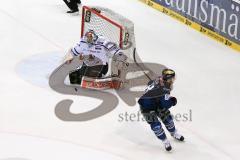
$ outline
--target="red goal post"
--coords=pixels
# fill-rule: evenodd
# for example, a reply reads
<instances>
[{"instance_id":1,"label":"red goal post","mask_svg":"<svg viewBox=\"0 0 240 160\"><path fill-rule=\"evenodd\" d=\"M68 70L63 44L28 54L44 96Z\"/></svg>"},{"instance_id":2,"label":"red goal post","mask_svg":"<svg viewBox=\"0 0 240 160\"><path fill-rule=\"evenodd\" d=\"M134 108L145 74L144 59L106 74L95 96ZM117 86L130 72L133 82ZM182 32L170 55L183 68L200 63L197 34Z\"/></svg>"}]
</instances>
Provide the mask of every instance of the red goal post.
<instances>
[{"instance_id":1,"label":"red goal post","mask_svg":"<svg viewBox=\"0 0 240 160\"><path fill-rule=\"evenodd\" d=\"M122 51L127 57L126 63L124 64L128 64L125 72L129 74L127 75L121 74L124 79L127 77L136 77L142 74L141 72L143 72L147 80L150 79L148 75L153 75L152 71L147 68L142 62L136 51L136 46L134 28L134 24L132 21L118 13L108 8L97 6L83 6L82 9L81 35L82 38L88 30L93 30L98 36L102 36L106 38L111 42L116 43L120 47ZM117 75L119 74L118 70L111 65L111 75ZM145 70L150 71L147 73L145 73ZM110 64L115 64L114 62Z\"/></svg>"},{"instance_id":2,"label":"red goal post","mask_svg":"<svg viewBox=\"0 0 240 160\"><path fill-rule=\"evenodd\" d=\"M81 33L81 37L83 37L86 32L90 29L95 31L97 35L101 35L109 39L109 40L118 44L121 49L123 46L123 36L124 26L123 26L110 17L108 17L101 13L102 12L104 12L95 8L91 8L87 6L83 6L82 11Z\"/></svg>"},{"instance_id":3,"label":"red goal post","mask_svg":"<svg viewBox=\"0 0 240 160\"><path fill-rule=\"evenodd\" d=\"M106 38L111 42L116 43L122 50L122 51L127 57L126 63L131 64L131 69L129 68L134 76L136 76L135 69L137 73L137 71L147 69L143 64L140 58L137 53L136 48L135 36L134 29L134 23L130 20L122 15L108 8L106 8L98 6L83 6L82 11L81 33L81 37L83 37L88 30L94 30L94 31L97 35L102 36Z\"/></svg>"}]
</instances>

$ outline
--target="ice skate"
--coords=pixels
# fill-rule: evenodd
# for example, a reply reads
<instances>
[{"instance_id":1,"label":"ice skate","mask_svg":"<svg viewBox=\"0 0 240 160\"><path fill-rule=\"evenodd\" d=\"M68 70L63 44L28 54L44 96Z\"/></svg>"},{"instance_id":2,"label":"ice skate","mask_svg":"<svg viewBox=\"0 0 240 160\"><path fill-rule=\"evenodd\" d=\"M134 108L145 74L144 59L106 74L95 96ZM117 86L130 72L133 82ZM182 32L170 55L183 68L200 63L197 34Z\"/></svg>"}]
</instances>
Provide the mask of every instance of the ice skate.
<instances>
[{"instance_id":1,"label":"ice skate","mask_svg":"<svg viewBox=\"0 0 240 160\"><path fill-rule=\"evenodd\" d=\"M172 134L171 134L173 138L177 140L182 142L183 140L184 142L184 137L176 131L177 132L175 132Z\"/></svg>"},{"instance_id":2,"label":"ice skate","mask_svg":"<svg viewBox=\"0 0 240 160\"><path fill-rule=\"evenodd\" d=\"M167 151L171 151L172 149L170 142L166 139L163 141L164 146L166 150Z\"/></svg>"}]
</instances>

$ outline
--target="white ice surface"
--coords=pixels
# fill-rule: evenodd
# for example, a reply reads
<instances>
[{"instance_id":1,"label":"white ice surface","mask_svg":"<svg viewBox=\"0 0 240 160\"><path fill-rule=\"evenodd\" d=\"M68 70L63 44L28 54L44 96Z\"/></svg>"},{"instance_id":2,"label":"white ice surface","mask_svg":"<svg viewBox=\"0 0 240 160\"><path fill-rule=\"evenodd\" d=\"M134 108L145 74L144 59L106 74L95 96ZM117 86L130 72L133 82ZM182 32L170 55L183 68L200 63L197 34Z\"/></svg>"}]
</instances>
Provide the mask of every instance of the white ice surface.
<instances>
[{"instance_id":1,"label":"white ice surface","mask_svg":"<svg viewBox=\"0 0 240 160\"><path fill-rule=\"evenodd\" d=\"M193 113L193 122L176 122L177 129L186 136L186 143L178 143L170 139L174 148L171 154L165 152L160 141L155 138L148 125L143 122L119 122L118 115L125 112L138 112L138 106L132 107L127 106L121 99L117 108L110 113L100 118L86 122L65 122L58 119L54 114L55 104L64 99L73 99L74 103L71 111L77 113L88 108L93 108L92 104L100 104L99 100L83 97L60 94L50 89L47 84L47 77L56 66L61 56L73 45L79 40L80 30L80 17L64 14L67 9L61 0L1 0L0 13L0 71L1 75L0 82L0 159L18 160L23 159L29 160L46 159L71 159L66 157L70 156L74 159L88 154L90 159L95 156L102 160L112 156L120 159L157 160L161 159L208 160L212 159L225 160L238 160L240 147L240 129L239 124L240 102L240 54L208 38L161 13L135 0L84 0L83 3L87 5L99 5L108 7L132 20L135 24L135 30L138 53L143 61L163 64L177 71L177 79L173 93L178 99L178 105L172 109L173 113L185 113L191 109ZM46 138L46 142L39 137ZM62 151L57 153L58 148ZM111 92L117 96L116 92ZM69 149L64 153L64 149Z\"/></svg>"}]
</instances>

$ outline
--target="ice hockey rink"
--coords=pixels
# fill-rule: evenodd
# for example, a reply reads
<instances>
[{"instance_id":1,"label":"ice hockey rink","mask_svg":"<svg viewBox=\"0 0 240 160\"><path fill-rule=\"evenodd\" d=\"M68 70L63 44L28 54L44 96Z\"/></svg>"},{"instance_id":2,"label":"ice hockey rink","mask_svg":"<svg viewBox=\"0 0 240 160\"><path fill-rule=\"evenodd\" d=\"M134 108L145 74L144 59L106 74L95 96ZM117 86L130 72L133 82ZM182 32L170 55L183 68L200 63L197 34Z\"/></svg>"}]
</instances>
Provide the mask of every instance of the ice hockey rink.
<instances>
[{"instance_id":1,"label":"ice hockey rink","mask_svg":"<svg viewBox=\"0 0 240 160\"><path fill-rule=\"evenodd\" d=\"M135 113L139 110L138 105L128 106L118 95L114 90L107 91L119 99L117 107L108 114L89 121L64 121L58 118L55 113L56 104L64 99L70 99L74 101L71 109L71 113L79 113L90 110L102 102L98 99L79 96L59 94L48 86L48 78L52 71L59 65L59 61L67 51L71 47L80 39L80 26L81 20L80 16L71 16L65 13L68 9L61 0L1 0L0 13L0 71L1 75L0 82L0 160L125 160L171 160L175 159L204 160L238 160L240 147L240 129L239 124L240 102L240 54L236 51L230 49L163 14L147 6L136 0L83 0L83 5L97 5L109 8L133 21L135 25L135 32L138 54L144 62L158 63L174 69L177 74L177 80L172 94L178 98L178 105L171 109L172 113L191 114L191 120L174 122L179 130L185 137L186 141L182 144L175 141L167 134L174 150L170 154L165 151L162 144L155 136L145 122L139 121L120 121L119 115L123 113Z\"/></svg>"}]
</instances>

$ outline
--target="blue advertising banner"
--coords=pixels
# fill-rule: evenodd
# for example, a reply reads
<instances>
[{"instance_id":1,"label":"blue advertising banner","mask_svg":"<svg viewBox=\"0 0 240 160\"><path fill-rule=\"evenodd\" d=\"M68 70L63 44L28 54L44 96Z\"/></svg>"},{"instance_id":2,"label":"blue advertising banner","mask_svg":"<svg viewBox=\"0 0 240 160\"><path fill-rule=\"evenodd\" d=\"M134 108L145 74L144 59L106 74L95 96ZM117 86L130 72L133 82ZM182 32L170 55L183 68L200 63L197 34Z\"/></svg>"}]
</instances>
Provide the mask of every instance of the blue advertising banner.
<instances>
[{"instance_id":1,"label":"blue advertising banner","mask_svg":"<svg viewBox=\"0 0 240 160\"><path fill-rule=\"evenodd\" d=\"M139 0L155 8L188 25L219 41L232 48L236 49L240 52L240 0Z\"/></svg>"}]
</instances>

